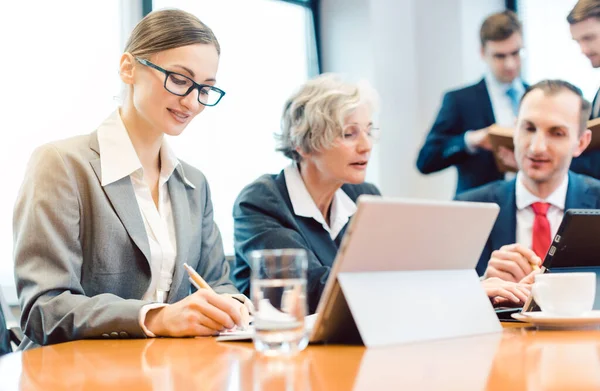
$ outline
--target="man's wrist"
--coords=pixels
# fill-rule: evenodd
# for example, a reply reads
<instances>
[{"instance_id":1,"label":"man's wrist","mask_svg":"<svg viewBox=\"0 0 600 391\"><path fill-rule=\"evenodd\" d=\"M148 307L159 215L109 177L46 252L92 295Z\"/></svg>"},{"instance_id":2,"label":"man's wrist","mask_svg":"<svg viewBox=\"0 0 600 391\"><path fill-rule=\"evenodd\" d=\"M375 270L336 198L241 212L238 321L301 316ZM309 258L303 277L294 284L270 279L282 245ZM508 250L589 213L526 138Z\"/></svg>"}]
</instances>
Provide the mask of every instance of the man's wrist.
<instances>
[{"instance_id":1,"label":"man's wrist","mask_svg":"<svg viewBox=\"0 0 600 391\"><path fill-rule=\"evenodd\" d=\"M475 131L470 130L465 132L464 137L464 141L466 150L469 154L473 154L477 152L479 148L478 147L476 143L473 139L474 135L475 135Z\"/></svg>"}]
</instances>

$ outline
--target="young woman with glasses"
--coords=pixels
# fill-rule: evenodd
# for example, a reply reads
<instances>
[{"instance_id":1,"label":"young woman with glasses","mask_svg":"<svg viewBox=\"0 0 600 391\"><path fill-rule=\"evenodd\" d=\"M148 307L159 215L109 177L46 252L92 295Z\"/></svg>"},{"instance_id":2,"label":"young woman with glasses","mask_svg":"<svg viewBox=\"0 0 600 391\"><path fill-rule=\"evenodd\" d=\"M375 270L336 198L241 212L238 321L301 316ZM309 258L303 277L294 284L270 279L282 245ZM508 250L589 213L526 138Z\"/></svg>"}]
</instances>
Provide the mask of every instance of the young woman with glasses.
<instances>
[{"instance_id":1,"label":"young woman with glasses","mask_svg":"<svg viewBox=\"0 0 600 391\"><path fill-rule=\"evenodd\" d=\"M25 334L24 348L86 338L129 338L163 336L192 336L211 335L246 322L248 317L245 299L229 281L229 268L224 256L220 234L214 222L210 192L206 179L199 170L178 159L163 136L181 134L190 122L208 106L215 106L226 93L215 86L220 52L219 43L211 30L193 15L179 10L161 10L149 14L133 30L120 61L120 77L126 87L122 106L114 112L92 133L44 145L33 153L14 209L14 252L17 287L22 309L21 323ZM196 270L212 288L193 291L183 263Z\"/></svg>"}]
</instances>

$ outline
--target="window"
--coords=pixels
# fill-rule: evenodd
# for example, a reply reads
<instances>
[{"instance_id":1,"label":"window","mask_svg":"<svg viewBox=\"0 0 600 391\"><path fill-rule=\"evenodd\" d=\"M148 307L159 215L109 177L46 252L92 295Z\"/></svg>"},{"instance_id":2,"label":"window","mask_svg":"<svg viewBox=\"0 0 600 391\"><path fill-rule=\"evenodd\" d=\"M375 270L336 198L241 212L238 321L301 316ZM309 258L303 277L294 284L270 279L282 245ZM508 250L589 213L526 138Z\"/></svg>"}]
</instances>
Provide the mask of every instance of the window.
<instances>
[{"instance_id":1,"label":"window","mask_svg":"<svg viewBox=\"0 0 600 391\"><path fill-rule=\"evenodd\" d=\"M5 167L3 201L0 205L0 286L9 302L16 302L13 273L12 236L12 211L27 163L34 148L46 142L92 132L118 105L122 87L118 74L119 59L130 29L129 24L136 21L136 2L103 1L94 3L66 0L62 2L35 2L35 13L30 2L7 2L0 14L0 35L20 38L4 40L3 53L10 53L1 60L2 88L3 152L0 156L0 164ZM214 30L222 46L218 85L228 93L218 106L206 109L181 136L170 141L180 158L201 169L209 179L215 210L215 218L222 232L226 253L233 254L233 224L231 214L233 203L240 190L263 173L277 172L288 162L274 151L275 144L272 136L279 128L279 120L285 99L313 72L315 59L312 18L309 8L289 3L265 0L175 1L154 1L154 9L165 7L178 7L196 14ZM26 23L14 15L27 15Z\"/></svg>"},{"instance_id":2,"label":"window","mask_svg":"<svg viewBox=\"0 0 600 391\"><path fill-rule=\"evenodd\" d=\"M26 165L34 148L49 141L92 132L117 106L116 96L120 93L120 80L118 76L118 64L121 51L120 16L119 1L97 1L91 6L86 2L69 0L62 2L42 2L12 1L3 3L0 15L0 36L15 38L3 40L3 56L0 62L0 72L2 76L2 96L0 104L2 115L3 144L0 165L5 168L3 175L3 194L0 206L0 283L9 302L15 302L12 245L12 212L18 190L22 182Z\"/></svg>"},{"instance_id":3,"label":"window","mask_svg":"<svg viewBox=\"0 0 600 391\"><path fill-rule=\"evenodd\" d=\"M309 76L314 68L314 46L312 38L312 17L309 8L289 3L269 0L199 0L192 2L185 0L154 0L153 9L172 7L183 9L196 15L213 30L221 46L221 57L216 86L226 91L226 95L216 107L209 107L189 125L182 135L168 140L180 158L198 168L206 175L211 188L215 219L221 231L226 254L233 254L233 228L232 209L236 198L242 188L265 173L278 173L289 161L276 151L273 136L279 129L281 115L285 101Z\"/></svg>"},{"instance_id":4,"label":"window","mask_svg":"<svg viewBox=\"0 0 600 391\"><path fill-rule=\"evenodd\" d=\"M577 0L520 0L518 7L524 30L524 41L526 53L524 68L524 79L529 83L534 83L542 79L555 78L567 80L582 89L585 97L591 101L600 86L600 74L598 70L592 68L588 59L581 53L578 45L571 37L566 17L575 4Z\"/></svg>"}]
</instances>

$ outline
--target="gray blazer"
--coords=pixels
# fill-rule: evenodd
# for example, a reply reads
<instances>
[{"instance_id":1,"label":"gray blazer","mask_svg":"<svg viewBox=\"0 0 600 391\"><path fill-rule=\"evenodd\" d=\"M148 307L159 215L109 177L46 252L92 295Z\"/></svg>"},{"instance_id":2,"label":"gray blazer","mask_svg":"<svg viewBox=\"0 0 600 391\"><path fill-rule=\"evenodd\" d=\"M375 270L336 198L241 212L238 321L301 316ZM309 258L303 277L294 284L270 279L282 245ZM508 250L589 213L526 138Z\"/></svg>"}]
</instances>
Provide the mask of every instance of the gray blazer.
<instances>
[{"instance_id":1,"label":"gray blazer","mask_svg":"<svg viewBox=\"0 0 600 391\"><path fill-rule=\"evenodd\" d=\"M102 188L100 158L97 133L43 145L33 153L17 198L13 218L15 277L22 311L21 326L26 337L21 348L87 338L125 338L146 337L138 321L140 308L150 302L141 300L151 281L149 242L130 178L126 177ZM218 293L239 293L229 280L229 267L224 256L221 237L213 218L213 210L208 183L200 171L182 161L168 181L176 232L177 254L172 285L167 300L171 304L191 293L191 286L182 264L186 262L198 271Z\"/></svg>"}]
</instances>

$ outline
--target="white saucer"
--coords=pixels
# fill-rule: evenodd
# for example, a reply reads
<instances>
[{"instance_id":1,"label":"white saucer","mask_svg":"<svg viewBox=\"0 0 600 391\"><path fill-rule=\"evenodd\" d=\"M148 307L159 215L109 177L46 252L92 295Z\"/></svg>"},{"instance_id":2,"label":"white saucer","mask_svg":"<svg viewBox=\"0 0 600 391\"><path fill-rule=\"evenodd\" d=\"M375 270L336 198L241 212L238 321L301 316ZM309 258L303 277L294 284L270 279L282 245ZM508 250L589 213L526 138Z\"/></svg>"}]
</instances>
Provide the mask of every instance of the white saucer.
<instances>
[{"instance_id":1,"label":"white saucer","mask_svg":"<svg viewBox=\"0 0 600 391\"><path fill-rule=\"evenodd\" d=\"M599 309L594 311L591 311L583 315L575 317L554 316L546 314L542 312L530 312L516 313L511 315L513 318L523 322L530 323L539 326L553 328L593 328L600 327L600 313Z\"/></svg>"}]
</instances>

